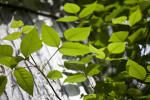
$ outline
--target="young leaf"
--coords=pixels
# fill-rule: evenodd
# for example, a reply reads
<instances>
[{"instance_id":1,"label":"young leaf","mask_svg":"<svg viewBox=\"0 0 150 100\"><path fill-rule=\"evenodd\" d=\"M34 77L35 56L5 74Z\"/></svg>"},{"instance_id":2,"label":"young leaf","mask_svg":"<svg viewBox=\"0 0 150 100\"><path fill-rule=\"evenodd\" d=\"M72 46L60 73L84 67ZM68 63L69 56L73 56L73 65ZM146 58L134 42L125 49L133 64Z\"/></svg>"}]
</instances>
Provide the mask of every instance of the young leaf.
<instances>
[{"instance_id":1,"label":"young leaf","mask_svg":"<svg viewBox=\"0 0 150 100\"><path fill-rule=\"evenodd\" d=\"M145 82L150 82L150 75L146 77Z\"/></svg>"},{"instance_id":2,"label":"young leaf","mask_svg":"<svg viewBox=\"0 0 150 100\"><path fill-rule=\"evenodd\" d=\"M134 77L141 80L144 80L146 76L146 70L144 69L145 68L135 62L129 59L127 62L126 67L126 69L130 76Z\"/></svg>"},{"instance_id":3,"label":"young leaf","mask_svg":"<svg viewBox=\"0 0 150 100\"><path fill-rule=\"evenodd\" d=\"M97 2L92 3L94 4L89 5L80 12L79 15L80 18L83 18L91 14L92 12L93 14L93 10L94 11L97 4Z\"/></svg>"},{"instance_id":4,"label":"young leaf","mask_svg":"<svg viewBox=\"0 0 150 100\"><path fill-rule=\"evenodd\" d=\"M150 73L150 65L149 66L148 64L147 69Z\"/></svg>"},{"instance_id":5,"label":"young leaf","mask_svg":"<svg viewBox=\"0 0 150 100\"><path fill-rule=\"evenodd\" d=\"M138 9L134 12L133 12L129 18L129 22L132 26L141 20L142 16L140 9Z\"/></svg>"},{"instance_id":6,"label":"young leaf","mask_svg":"<svg viewBox=\"0 0 150 100\"><path fill-rule=\"evenodd\" d=\"M72 83L82 82L86 80L86 78L84 74L78 73L71 76L68 76L64 81L63 83L67 82Z\"/></svg>"},{"instance_id":7,"label":"young leaf","mask_svg":"<svg viewBox=\"0 0 150 100\"><path fill-rule=\"evenodd\" d=\"M23 39L21 43L20 49L21 49L22 54L26 57L33 53L42 48L43 44L42 46L42 41L40 40L38 32L34 29L31 31L29 31L31 32L27 34Z\"/></svg>"},{"instance_id":8,"label":"young leaf","mask_svg":"<svg viewBox=\"0 0 150 100\"><path fill-rule=\"evenodd\" d=\"M0 75L0 96L1 96L5 89L6 83L7 85L7 80L6 76Z\"/></svg>"},{"instance_id":9,"label":"young leaf","mask_svg":"<svg viewBox=\"0 0 150 100\"><path fill-rule=\"evenodd\" d=\"M24 26L22 29L22 33L25 33L26 34L30 32L31 30L39 28L35 26L31 26L27 25L28 26Z\"/></svg>"},{"instance_id":10,"label":"young leaf","mask_svg":"<svg viewBox=\"0 0 150 100\"><path fill-rule=\"evenodd\" d=\"M57 20L55 21L66 22L73 22L78 20L79 18L75 16L67 16L69 17L64 17Z\"/></svg>"},{"instance_id":11,"label":"young leaf","mask_svg":"<svg viewBox=\"0 0 150 100\"><path fill-rule=\"evenodd\" d=\"M21 20L17 21L13 20L11 24L11 28L18 28L24 25L24 24Z\"/></svg>"},{"instance_id":12,"label":"young leaf","mask_svg":"<svg viewBox=\"0 0 150 100\"><path fill-rule=\"evenodd\" d=\"M54 80L59 79L63 77L60 71L56 70L52 70L54 71L50 71L47 75L47 76L50 80Z\"/></svg>"},{"instance_id":13,"label":"young leaf","mask_svg":"<svg viewBox=\"0 0 150 100\"><path fill-rule=\"evenodd\" d=\"M99 67L101 67L97 64L92 64L88 66L87 66L84 71L87 76L93 76L94 74L98 74L100 71Z\"/></svg>"},{"instance_id":14,"label":"young leaf","mask_svg":"<svg viewBox=\"0 0 150 100\"><path fill-rule=\"evenodd\" d=\"M112 54L116 54L124 52L126 44L126 42L122 43L110 43L107 48L108 48L108 51Z\"/></svg>"},{"instance_id":15,"label":"young leaf","mask_svg":"<svg viewBox=\"0 0 150 100\"><path fill-rule=\"evenodd\" d=\"M65 61L64 64L65 68L73 70L82 70L85 66L85 64L83 62L79 61Z\"/></svg>"},{"instance_id":16,"label":"young leaf","mask_svg":"<svg viewBox=\"0 0 150 100\"><path fill-rule=\"evenodd\" d=\"M109 42L124 42L127 37L129 33L128 31L121 31L113 33L109 40Z\"/></svg>"},{"instance_id":17,"label":"young leaf","mask_svg":"<svg viewBox=\"0 0 150 100\"><path fill-rule=\"evenodd\" d=\"M30 72L29 72L24 68L18 67L14 72L14 76L16 77L18 85L29 94L33 96L33 78Z\"/></svg>"},{"instance_id":18,"label":"young leaf","mask_svg":"<svg viewBox=\"0 0 150 100\"><path fill-rule=\"evenodd\" d=\"M12 41L10 40L15 40L21 37L21 33L19 32L13 32L13 33L3 38L3 40L7 40Z\"/></svg>"},{"instance_id":19,"label":"young leaf","mask_svg":"<svg viewBox=\"0 0 150 100\"><path fill-rule=\"evenodd\" d=\"M115 24L123 24L123 22L125 22L127 18L126 16L122 16L120 17L119 17L115 19L112 20L112 23Z\"/></svg>"},{"instance_id":20,"label":"young leaf","mask_svg":"<svg viewBox=\"0 0 150 100\"><path fill-rule=\"evenodd\" d=\"M66 11L66 12L75 14L79 12L80 11L80 7L78 5L71 3L66 3L64 6L64 11Z\"/></svg>"},{"instance_id":21,"label":"young leaf","mask_svg":"<svg viewBox=\"0 0 150 100\"><path fill-rule=\"evenodd\" d=\"M105 53L100 49L97 49L91 45L90 44L89 49L90 51L97 54L96 57L102 59L106 58L105 57Z\"/></svg>"},{"instance_id":22,"label":"young leaf","mask_svg":"<svg viewBox=\"0 0 150 100\"><path fill-rule=\"evenodd\" d=\"M9 45L0 45L0 58L3 57L5 57L12 56L13 52L13 48Z\"/></svg>"},{"instance_id":23,"label":"young leaf","mask_svg":"<svg viewBox=\"0 0 150 100\"><path fill-rule=\"evenodd\" d=\"M85 27L83 28L71 28L67 30L66 30L64 34L66 39L70 41L83 41L84 40L89 36L91 27Z\"/></svg>"},{"instance_id":24,"label":"young leaf","mask_svg":"<svg viewBox=\"0 0 150 100\"><path fill-rule=\"evenodd\" d=\"M46 45L54 47L59 47L61 40L59 36L55 30L49 26L44 23L43 22L42 31L42 36L41 34L42 40Z\"/></svg>"},{"instance_id":25,"label":"young leaf","mask_svg":"<svg viewBox=\"0 0 150 100\"><path fill-rule=\"evenodd\" d=\"M88 47L85 45L78 43L66 42L68 43L64 43L59 50L59 52L65 55L75 56L76 55L81 55L86 54L90 52Z\"/></svg>"}]
</instances>

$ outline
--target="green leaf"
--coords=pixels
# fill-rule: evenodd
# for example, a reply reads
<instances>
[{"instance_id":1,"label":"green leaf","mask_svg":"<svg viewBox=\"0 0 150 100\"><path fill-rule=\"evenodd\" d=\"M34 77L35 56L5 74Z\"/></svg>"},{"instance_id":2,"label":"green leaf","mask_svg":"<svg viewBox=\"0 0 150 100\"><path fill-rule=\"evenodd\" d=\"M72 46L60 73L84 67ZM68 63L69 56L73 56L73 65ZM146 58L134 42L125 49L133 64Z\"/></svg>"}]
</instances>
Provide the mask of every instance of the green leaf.
<instances>
[{"instance_id":1,"label":"green leaf","mask_svg":"<svg viewBox=\"0 0 150 100\"><path fill-rule=\"evenodd\" d=\"M112 54L116 54L124 52L126 44L126 42L122 43L110 43L107 48L108 48L108 51Z\"/></svg>"},{"instance_id":2,"label":"green leaf","mask_svg":"<svg viewBox=\"0 0 150 100\"><path fill-rule=\"evenodd\" d=\"M128 73L127 71L122 71L124 72L119 73L117 77L119 78L117 79L123 79L132 78Z\"/></svg>"},{"instance_id":3,"label":"green leaf","mask_svg":"<svg viewBox=\"0 0 150 100\"><path fill-rule=\"evenodd\" d=\"M145 80L145 82L150 82L150 75L148 75Z\"/></svg>"},{"instance_id":4,"label":"green leaf","mask_svg":"<svg viewBox=\"0 0 150 100\"><path fill-rule=\"evenodd\" d=\"M141 20L142 16L140 9L138 9L134 12L133 12L129 18L129 22L132 26Z\"/></svg>"},{"instance_id":5,"label":"green leaf","mask_svg":"<svg viewBox=\"0 0 150 100\"><path fill-rule=\"evenodd\" d=\"M97 64L90 64L92 65L88 65L84 70L84 71L87 76L93 76L94 74L98 74L100 72L100 68L98 67L101 67Z\"/></svg>"},{"instance_id":6,"label":"green leaf","mask_svg":"<svg viewBox=\"0 0 150 100\"><path fill-rule=\"evenodd\" d=\"M89 45L89 50L94 53L96 53L96 57L102 59L106 58L105 57L105 53L100 49L98 49L94 47L91 45Z\"/></svg>"},{"instance_id":7,"label":"green leaf","mask_svg":"<svg viewBox=\"0 0 150 100\"><path fill-rule=\"evenodd\" d=\"M98 100L96 98L96 94L89 94L85 96L84 95L84 100Z\"/></svg>"},{"instance_id":8,"label":"green leaf","mask_svg":"<svg viewBox=\"0 0 150 100\"><path fill-rule=\"evenodd\" d=\"M129 94L132 96L136 94L137 95L139 95L143 93L139 90L134 88L129 88L127 92Z\"/></svg>"},{"instance_id":9,"label":"green leaf","mask_svg":"<svg viewBox=\"0 0 150 100\"><path fill-rule=\"evenodd\" d=\"M85 81L86 79L85 75L80 73L78 73L71 76L68 76L64 81L63 83L67 82L70 83L76 83Z\"/></svg>"},{"instance_id":10,"label":"green leaf","mask_svg":"<svg viewBox=\"0 0 150 100\"><path fill-rule=\"evenodd\" d=\"M106 10L105 9L104 5L101 4L97 4L94 11L99 12Z\"/></svg>"},{"instance_id":11,"label":"green leaf","mask_svg":"<svg viewBox=\"0 0 150 100\"><path fill-rule=\"evenodd\" d=\"M116 58L112 58L106 57L105 61L106 60L110 60L108 61L117 60L127 59L128 57Z\"/></svg>"},{"instance_id":12,"label":"green leaf","mask_svg":"<svg viewBox=\"0 0 150 100\"><path fill-rule=\"evenodd\" d=\"M127 17L126 16L122 16L117 18L116 18L112 20L112 23L115 24L123 24L123 21L124 23L127 19Z\"/></svg>"},{"instance_id":13,"label":"green leaf","mask_svg":"<svg viewBox=\"0 0 150 100\"><path fill-rule=\"evenodd\" d=\"M66 11L66 12L75 14L79 12L80 11L80 7L78 5L71 3L66 3L64 6L64 11Z\"/></svg>"},{"instance_id":14,"label":"green leaf","mask_svg":"<svg viewBox=\"0 0 150 100\"><path fill-rule=\"evenodd\" d=\"M3 38L3 40L7 40L12 41L10 40L15 40L21 37L21 33L19 32L13 32L13 33Z\"/></svg>"},{"instance_id":15,"label":"green leaf","mask_svg":"<svg viewBox=\"0 0 150 100\"><path fill-rule=\"evenodd\" d=\"M94 12L92 11L94 11L97 4L97 2L93 2L95 3L89 5L85 8L79 13L79 17L82 18L86 17L92 13Z\"/></svg>"},{"instance_id":16,"label":"green leaf","mask_svg":"<svg viewBox=\"0 0 150 100\"><path fill-rule=\"evenodd\" d=\"M150 73L150 65L149 66L148 64L147 69Z\"/></svg>"},{"instance_id":17,"label":"green leaf","mask_svg":"<svg viewBox=\"0 0 150 100\"><path fill-rule=\"evenodd\" d=\"M13 52L13 48L9 45L0 45L0 58L3 57L7 57L12 56Z\"/></svg>"},{"instance_id":18,"label":"green leaf","mask_svg":"<svg viewBox=\"0 0 150 100\"><path fill-rule=\"evenodd\" d=\"M19 56L15 57L9 57L1 58L0 60L0 64L2 64L6 66L11 68L12 69L17 67L18 63L22 60L23 60L25 59Z\"/></svg>"},{"instance_id":19,"label":"green leaf","mask_svg":"<svg viewBox=\"0 0 150 100\"><path fill-rule=\"evenodd\" d=\"M33 96L33 78L30 72L29 72L24 68L18 67L14 72L14 76L16 77L18 85L29 94Z\"/></svg>"},{"instance_id":20,"label":"green leaf","mask_svg":"<svg viewBox=\"0 0 150 100\"><path fill-rule=\"evenodd\" d=\"M121 31L113 33L109 40L109 42L124 42L127 37L129 33L128 31Z\"/></svg>"},{"instance_id":21,"label":"green leaf","mask_svg":"<svg viewBox=\"0 0 150 100\"><path fill-rule=\"evenodd\" d=\"M2 75L0 75L0 97L2 95L5 89L7 82L7 77Z\"/></svg>"},{"instance_id":22,"label":"green leaf","mask_svg":"<svg viewBox=\"0 0 150 100\"><path fill-rule=\"evenodd\" d=\"M135 62L129 59L126 65L126 69L130 76L134 77L141 80L144 80L146 76L146 70L144 69L145 68Z\"/></svg>"},{"instance_id":23,"label":"green leaf","mask_svg":"<svg viewBox=\"0 0 150 100\"><path fill-rule=\"evenodd\" d=\"M61 40L59 36L55 30L49 26L44 23L43 24L42 29L42 33L41 38L42 36L42 41L47 45L53 47L59 47Z\"/></svg>"},{"instance_id":24,"label":"green leaf","mask_svg":"<svg viewBox=\"0 0 150 100\"><path fill-rule=\"evenodd\" d=\"M85 45L78 43L66 42L68 43L65 43L60 47L59 52L65 55L73 56L77 55L81 55L86 54L90 52L88 47Z\"/></svg>"},{"instance_id":25,"label":"green leaf","mask_svg":"<svg viewBox=\"0 0 150 100\"><path fill-rule=\"evenodd\" d=\"M83 41L84 40L89 36L91 27L85 27L83 28L71 28L67 30L66 30L64 34L66 39L70 41Z\"/></svg>"},{"instance_id":26,"label":"green leaf","mask_svg":"<svg viewBox=\"0 0 150 100\"><path fill-rule=\"evenodd\" d=\"M139 29L131 35L128 37L129 43L131 43L131 44L137 41L142 39L143 37L144 39L144 34L146 29L145 28L141 28Z\"/></svg>"},{"instance_id":27,"label":"green leaf","mask_svg":"<svg viewBox=\"0 0 150 100\"><path fill-rule=\"evenodd\" d=\"M85 64L83 62L79 61L65 61L64 64L65 68L73 70L82 70L85 66Z\"/></svg>"},{"instance_id":28,"label":"green leaf","mask_svg":"<svg viewBox=\"0 0 150 100\"><path fill-rule=\"evenodd\" d=\"M31 26L27 25L28 26L24 26L22 29L22 33L25 33L26 34L30 32L31 30L39 28L35 26Z\"/></svg>"},{"instance_id":29,"label":"green leaf","mask_svg":"<svg viewBox=\"0 0 150 100\"><path fill-rule=\"evenodd\" d=\"M100 27L103 23L103 19L100 17L98 17L94 15L90 18L90 25L96 27Z\"/></svg>"},{"instance_id":30,"label":"green leaf","mask_svg":"<svg viewBox=\"0 0 150 100\"><path fill-rule=\"evenodd\" d=\"M22 54L26 57L33 53L42 48L43 44L42 46L42 41L40 40L38 32L34 29L31 31L29 31L31 32L27 34L23 39L21 43L20 49L21 49Z\"/></svg>"},{"instance_id":31,"label":"green leaf","mask_svg":"<svg viewBox=\"0 0 150 100\"><path fill-rule=\"evenodd\" d=\"M55 21L66 22L73 22L78 20L79 18L75 16L68 16L66 17L60 18L57 20Z\"/></svg>"},{"instance_id":32,"label":"green leaf","mask_svg":"<svg viewBox=\"0 0 150 100\"><path fill-rule=\"evenodd\" d=\"M11 24L11 28L18 28L24 25L24 24L21 20L17 21L13 20Z\"/></svg>"},{"instance_id":33,"label":"green leaf","mask_svg":"<svg viewBox=\"0 0 150 100\"><path fill-rule=\"evenodd\" d=\"M88 57L83 57L81 60L82 62L87 63L91 62L91 61L93 58L93 56L86 56Z\"/></svg>"},{"instance_id":34,"label":"green leaf","mask_svg":"<svg viewBox=\"0 0 150 100\"><path fill-rule=\"evenodd\" d=\"M56 70L52 70L54 71L50 71L47 75L47 76L50 80L54 80L59 79L63 77L60 71Z\"/></svg>"}]
</instances>

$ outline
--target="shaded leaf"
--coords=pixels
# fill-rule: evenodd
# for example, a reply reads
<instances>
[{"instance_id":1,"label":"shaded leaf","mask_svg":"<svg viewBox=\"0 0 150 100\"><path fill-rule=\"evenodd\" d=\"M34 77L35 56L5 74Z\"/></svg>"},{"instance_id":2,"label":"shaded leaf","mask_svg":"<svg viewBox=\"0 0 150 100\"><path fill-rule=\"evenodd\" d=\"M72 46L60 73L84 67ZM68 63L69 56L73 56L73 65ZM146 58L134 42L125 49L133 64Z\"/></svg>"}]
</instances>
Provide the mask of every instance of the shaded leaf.
<instances>
[{"instance_id":1,"label":"shaded leaf","mask_svg":"<svg viewBox=\"0 0 150 100\"><path fill-rule=\"evenodd\" d=\"M91 61L93 58L93 56L86 56L88 57L83 57L81 60L82 62L87 63L91 62Z\"/></svg>"},{"instance_id":2,"label":"shaded leaf","mask_svg":"<svg viewBox=\"0 0 150 100\"><path fill-rule=\"evenodd\" d=\"M44 23L43 22L42 31L42 35L41 33L42 40L46 45L54 47L59 47L61 40L59 36L55 30L49 26Z\"/></svg>"},{"instance_id":3,"label":"shaded leaf","mask_svg":"<svg viewBox=\"0 0 150 100\"><path fill-rule=\"evenodd\" d=\"M112 54L116 54L124 52L126 44L126 42L122 43L116 43L118 42L114 43L110 43L107 48L108 48L109 52Z\"/></svg>"},{"instance_id":4,"label":"shaded leaf","mask_svg":"<svg viewBox=\"0 0 150 100\"><path fill-rule=\"evenodd\" d=\"M132 96L136 94L137 95L141 95L143 93L139 90L134 88L129 88L127 92L129 94Z\"/></svg>"},{"instance_id":5,"label":"shaded leaf","mask_svg":"<svg viewBox=\"0 0 150 100\"><path fill-rule=\"evenodd\" d=\"M31 31L29 31L31 32L27 34L23 39L20 46L20 49L23 55L26 57L33 53L42 48L43 44L42 46L42 42L37 31L34 29Z\"/></svg>"},{"instance_id":6,"label":"shaded leaf","mask_svg":"<svg viewBox=\"0 0 150 100\"><path fill-rule=\"evenodd\" d=\"M64 34L66 39L70 41L83 41L84 40L89 36L91 27L85 27L83 28L71 28L67 30L66 30Z\"/></svg>"},{"instance_id":7,"label":"shaded leaf","mask_svg":"<svg viewBox=\"0 0 150 100\"><path fill-rule=\"evenodd\" d=\"M121 31L113 33L109 40L109 42L124 42L127 37L129 33L128 31Z\"/></svg>"},{"instance_id":8,"label":"shaded leaf","mask_svg":"<svg viewBox=\"0 0 150 100\"><path fill-rule=\"evenodd\" d=\"M88 66L84 69L85 74L88 76L93 76L94 74L98 74L100 72L100 68L98 67L101 67L97 64L92 64Z\"/></svg>"},{"instance_id":9,"label":"shaded leaf","mask_svg":"<svg viewBox=\"0 0 150 100\"><path fill-rule=\"evenodd\" d=\"M6 76L0 75L0 97L2 95L5 89L7 83L7 79Z\"/></svg>"},{"instance_id":10,"label":"shaded leaf","mask_svg":"<svg viewBox=\"0 0 150 100\"><path fill-rule=\"evenodd\" d=\"M80 7L78 5L71 3L66 3L64 6L64 11L66 11L66 12L75 14L79 12L80 11Z\"/></svg>"},{"instance_id":11,"label":"shaded leaf","mask_svg":"<svg viewBox=\"0 0 150 100\"><path fill-rule=\"evenodd\" d=\"M144 69L145 68L135 62L129 59L127 62L126 67L126 69L130 76L134 77L141 80L144 80L146 76L146 70Z\"/></svg>"},{"instance_id":12,"label":"shaded leaf","mask_svg":"<svg viewBox=\"0 0 150 100\"><path fill-rule=\"evenodd\" d=\"M90 52L88 47L85 45L78 43L66 42L68 43L64 43L59 50L59 52L65 55L75 56L76 55L81 55L86 54Z\"/></svg>"},{"instance_id":13,"label":"shaded leaf","mask_svg":"<svg viewBox=\"0 0 150 100\"><path fill-rule=\"evenodd\" d=\"M65 61L64 64L65 68L73 70L82 70L85 66L85 64L83 62L79 61Z\"/></svg>"},{"instance_id":14,"label":"shaded leaf","mask_svg":"<svg viewBox=\"0 0 150 100\"><path fill-rule=\"evenodd\" d=\"M148 64L147 69L150 73L150 65L149 66Z\"/></svg>"},{"instance_id":15,"label":"shaded leaf","mask_svg":"<svg viewBox=\"0 0 150 100\"><path fill-rule=\"evenodd\" d=\"M21 33L19 32L13 32L13 33L3 38L3 40L7 40L12 41L10 40L15 40L21 37Z\"/></svg>"},{"instance_id":16,"label":"shaded leaf","mask_svg":"<svg viewBox=\"0 0 150 100\"><path fill-rule=\"evenodd\" d=\"M16 77L18 85L29 94L33 96L33 78L30 72L29 73L26 69L19 67L14 71L14 76Z\"/></svg>"},{"instance_id":17,"label":"shaded leaf","mask_svg":"<svg viewBox=\"0 0 150 100\"><path fill-rule=\"evenodd\" d=\"M47 76L50 80L54 80L59 79L63 77L60 71L56 70L52 70L54 71L50 71L47 75Z\"/></svg>"},{"instance_id":18,"label":"shaded leaf","mask_svg":"<svg viewBox=\"0 0 150 100\"><path fill-rule=\"evenodd\" d=\"M3 57L5 57L12 56L13 52L13 48L9 45L0 45L0 58Z\"/></svg>"},{"instance_id":19,"label":"shaded leaf","mask_svg":"<svg viewBox=\"0 0 150 100\"><path fill-rule=\"evenodd\" d=\"M18 28L24 25L24 24L21 20L17 21L13 20L11 24L11 28Z\"/></svg>"},{"instance_id":20,"label":"shaded leaf","mask_svg":"<svg viewBox=\"0 0 150 100\"><path fill-rule=\"evenodd\" d=\"M85 75L80 73L78 73L71 76L68 76L64 81L63 83L67 82L70 83L76 83L85 81L86 79Z\"/></svg>"}]
</instances>

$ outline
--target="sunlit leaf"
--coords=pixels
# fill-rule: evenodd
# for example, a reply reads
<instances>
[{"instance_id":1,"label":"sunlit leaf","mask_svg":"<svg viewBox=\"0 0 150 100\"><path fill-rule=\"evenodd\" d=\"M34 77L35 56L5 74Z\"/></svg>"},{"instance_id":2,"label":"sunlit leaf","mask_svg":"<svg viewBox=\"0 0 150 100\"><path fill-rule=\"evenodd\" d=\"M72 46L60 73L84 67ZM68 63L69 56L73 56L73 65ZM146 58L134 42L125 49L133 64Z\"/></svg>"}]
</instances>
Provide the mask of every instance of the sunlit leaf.
<instances>
[{"instance_id":1,"label":"sunlit leaf","mask_svg":"<svg viewBox=\"0 0 150 100\"><path fill-rule=\"evenodd\" d=\"M59 36L55 30L49 26L44 23L43 24L42 29L42 33L41 38L42 36L42 41L47 45L53 47L59 47L61 40Z\"/></svg>"},{"instance_id":2,"label":"sunlit leaf","mask_svg":"<svg viewBox=\"0 0 150 100\"><path fill-rule=\"evenodd\" d=\"M84 100L98 100L96 98L96 94L89 94L85 96L84 95Z\"/></svg>"},{"instance_id":3,"label":"sunlit leaf","mask_svg":"<svg viewBox=\"0 0 150 100\"><path fill-rule=\"evenodd\" d=\"M140 9L138 9L134 12L133 12L129 18L129 22L132 26L141 20L142 16Z\"/></svg>"},{"instance_id":4,"label":"sunlit leaf","mask_svg":"<svg viewBox=\"0 0 150 100\"><path fill-rule=\"evenodd\" d=\"M83 28L71 28L67 30L66 30L64 34L66 39L70 41L83 41L84 40L89 36L91 27L85 27Z\"/></svg>"},{"instance_id":5,"label":"sunlit leaf","mask_svg":"<svg viewBox=\"0 0 150 100\"><path fill-rule=\"evenodd\" d=\"M33 78L30 72L29 72L24 68L18 67L14 72L14 76L16 77L18 85L29 94L33 96Z\"/></svg>"},{"instance_id":6,"label":"sunlit leaf","mask_svg":"<svg viewBox=\"0 0 150 100\"><path fill-rule=\"evenodd\" d=\"M81 60L82 62L87 63L91 62L91 61L93 58L93 56L86 56L88 57L83 57Z\"/></svg>"},{"instance_id":7,"label":"sunlit leaf","mask_svg":"<svg viewBox=\"0 0 150 100\"><path fill-rule=\"evenodd\" d=\"M63 77L60 71L56 70L52 70L54 71L50 71L47 75L47 76L50 80L54 80L59 79Z\"/></svg>"},{"instance_id":8,"label":"sunlit leaf","mask_svg":"<svg viewBox=\"0 0 150 100\"><path fill-rule=\"evenodd\" d=\"M150 75L148 75L145 80L145 82L150 82Z\"/></svg>"},{"instance_id":9,"label":"sunlit leaf","mask_svg":"<svg viewBox=\"0 0 150 100\"><path fill-rule=\"evenodd\" d=\"M149 66L148 64L147 69L150 73L150 65Z\"/></svg>"},{"instance_id":10,"label":"sunlit leaf","mask_svg":"<svg viewBox=\"0 0 150 100\"><path fill-rule=\"evenodd\" d=\"M37 31L34 29L31 31L29 31L31 32L27 34L23 39L21 43L20 49L21 49L22 54L26 57L33 53L42 48L43 44L42 46L42 42Z\"/></svg>"},{"instance_id":11,"label":"sunlit leaf","mask_svg":"<svg viewBox=\"0 0 150 100\"><path fill-rule=\"evenodd\" d=\"M129 59L126 65L126 69L130 76L134 77L141 80L144 80L146 76L146 70L144 69L145 68L135 62Z\"/></svg>"},{"instance_id":12,"label":"sunlit leaf","mask_svg":"<svg viewBox=\"0 0 150 100\"><path fill-rule=\"evenodd\" d=\"M71 76L68 76L64 81L63 83L67 82L70 83L76 83L85 81L86 79L85 75L80 73L78 73Z\"/></svg>"},{"instance_id":13,"label":"sunlit leaf","mask_svg":"<svg viewBox=\"0 0 150 100\"><path fill-rule=\"evenodd\" d=\"M127 19L127 17L126 16L122 16L117 18L116 18L112 20L112 23L115 24L123 24L123 21L124 23Z\"/></svg>"},{"instance_id":14,"label":"sunlit leaf","mask_svg":"<svg viewBox=\"0 0 150 100\"><path fill-rule=\"evenodd\" d=\"M66 3L64 6L64 11L66 11L66 12L75 14L79 12L80 11L80 7L78 5L71 3Z\"/></svg>"},{"instance_id":15,"label":"sunlit leaf","mask_svg":"<svg viewBox=\"0 0 150 100\"><path fill-rule=\"evenodd\" d=\"M11 28L18 28L24 25L24 24L21 20L17 21L13 20L11 24Z\"/></svg>"},{"instance_id":16,"label":"sunlit leaf","mask_svg":"<svg viewBox=\"0 0 150 100\"><path fill-rule=\"evenodd\" d=\"M65 55L75 56L76 55L81 55L86 54L90 52L88 47L85 45L78 43L66 42L68 43L64 43L59 50L59 52Z\"/></svg>"},{"instance_id":17,"label":"sunlit leaf","mask_svg":"<svg viewBox=\"0 0 150 100\"><path fill-rule=\"evenodd\" d=\"M101 67L97 64L92 64L88 66L84 69L85 74L88 76L93 76L94 74L98 74L100 72L100 68L98 67Z\"/></svg>"},{"instance_id":18,"label":"sunlit leaf","mask_svg":"<svg viewBox=\"0 0 150 100\"><path fill-rule=\"evenodd\" d=\"M21 37L21 33L19 32L13 32L13 33L3 38L3 40L7 40L12 41L10 40L15 40Z\"/></svg>"},{"instance_id":19,"label":"sunlit leaf","mask_svg":"<svg viewBox=\"0 0 150 100\"><path fill-rule=\"evenodd\" d=\"M2 95L5 89L7 83L7 79L6 76L0 75L0 97Z\"/></svg>"},{"instance_id":20,"label":"sunlit leaf","mask_svg":"<svg viewBox=\"0 0 150 100\"><path fill-rule=\"evenodd\" d=\"M75 16L66 16L68 17L64 17L56 20L56 21L65 22L73 22L78 20L79 18Z\"/></svg>"},{"instance_id":21,"label":"sunlit leaf","mask_svg":"<svg viewBox=\"0 0 150 100\"><path fill-rule=\"evenodd\" d=\"M30 32L31 30L39 28L35 26L31 26L27 25L28 26L24 26L22 29L22 33L25 33L26 34Z\"/></svg>"},{"instance_id":22,"label":"sunlit leaf","mask_svg":"<svg viewBox=\"0 0 150 100\"><path fill-rule=\"evenodd\" d=\"M110 43L107 48L108 48L109 52L112 54L116 54L124 52L126 44L126 42L122 43L116 43L118 42L114 43Z\"/></svg>"},{"instance_id":23,"label":"sunlit leaf","mask_svg":"<svg viewBox=\"0 0 150 100\"><path fill-rule=\"evenodd\" d=\"M3 57L8 57L12 56L13 52L13 48L9 45L0 45L0 58Z\"/></svg>"},{"instance_id":24,"label":"sunlit leaf","mask_svg":"<svg viewBox=\"0 0 150 100\"><path fill-rule=\"evenodd\" d=\"M117 60L127 59L128 57L116 58L105 57L107 58L104 60L110 60L108 61Z\"/></svg>"},{"instance_id":25,"label":"sunlit leaf","mask_svg":"<svg viewBox=\"0 0 150 100\"><path fill-rule=\"evenodd\" d=\"M85 8L79 13L79 17L82 18L86 17L92 13L94 12L92 11L94 11L97 4L97 2L93 2L95 3L89 5Z\"/></svg>"}]
</instances>

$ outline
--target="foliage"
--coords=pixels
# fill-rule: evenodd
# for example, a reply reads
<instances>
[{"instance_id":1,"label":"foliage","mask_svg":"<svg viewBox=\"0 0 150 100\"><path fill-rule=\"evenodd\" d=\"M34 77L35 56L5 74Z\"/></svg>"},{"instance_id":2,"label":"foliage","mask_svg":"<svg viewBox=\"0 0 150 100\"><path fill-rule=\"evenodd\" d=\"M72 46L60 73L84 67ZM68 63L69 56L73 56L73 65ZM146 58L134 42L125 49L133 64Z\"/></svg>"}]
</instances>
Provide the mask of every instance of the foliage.
<instances>
[{"instance_id":1,"label":"foliage","mask_svg":"<svg viewBox=\"0 0 150 100\"><path fill-rule=\"evenodd\" d=\"M42 48L42 42L49 46L57 48L56 52L60 52L64 55L70 56L74 56L80 59L79 61L73 60L63 62L65 70L72 70L77 72L71 75L67 76L63 83L67 82L72 83L84 82L89 77L95 78L96 85L92 88L94 89L93 94L88 94L82 96L84 100L101 100L105 99L110 100L123 100L126 98L132 100L137 100L142 99L149 98L150 78L150 69L149 60L150 56L146 49L150 42L150 20L149 22L150 1L146 0L90 0L92 1L87 0L86 5L84 0L78 0L77 4L69 3L64 4L64 11L71 15L56 20L59 22L74 22L78 23L77 28L70 28L64 32L64 37L66 41L61 43L62 40L55 30L51 27L43 23L41 36L42 40L36 30L38 28L35 26L25 26L21 20L17 21L13 20L11 24L11 28L18 28L22 31L15 32L6 37L2 38L5 40L9 40L9 41L17 39L23 36L20 46L20 50L24 57L17 57L13 56L13 50L11 46L7 45L0 45L0 62L1 64L11 68L16 78L17 82L21 88L25 90L28 94L33 95L33 78L29 71L22 67L17 64L23 60L28 61L31 65L39 70L42 75L44 75L42 69L44 69L49 61L42 65L38 65L31 63L29 58L33 59L31 54ZM56 70L53 70L48 73L45 78L48 79L53 80L62 78L64 74ZM0 95L2 94L6 85L7 81L7 76L1 75L0 78ZM85 40L89 42L83 41Z\"/></svg>"}]
</instances>

